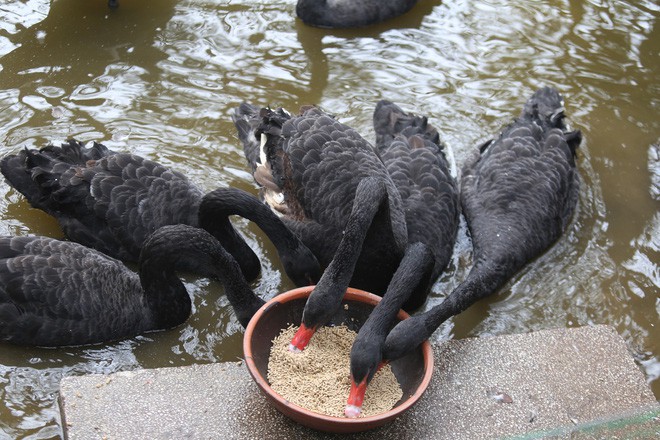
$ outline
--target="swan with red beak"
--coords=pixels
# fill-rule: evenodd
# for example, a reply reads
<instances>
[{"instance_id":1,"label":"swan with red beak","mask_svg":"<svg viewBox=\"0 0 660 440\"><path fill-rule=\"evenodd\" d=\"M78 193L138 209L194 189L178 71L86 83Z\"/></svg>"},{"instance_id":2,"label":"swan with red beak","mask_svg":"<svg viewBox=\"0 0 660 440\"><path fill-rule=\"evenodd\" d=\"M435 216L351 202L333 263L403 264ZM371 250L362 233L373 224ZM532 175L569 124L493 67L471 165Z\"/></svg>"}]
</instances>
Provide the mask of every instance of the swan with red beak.
<instances>
[{"instance_id":1,"label":"swan with red beak","mask_svg":"<svg viewBox=\"0 0 660 440\"><path fill-rule=\"evenodd\" d=\"M396 315L413 290L421 284L427 283L431 275L434 261L432 252L423 243L414 243L409 246L399 267L393 277L383 298L370 315L361 328L351 350L351 386L345 412L346 416L352 418L358 417L361 412L363 402L367 387L377 371L387 363L389 359L383 358L382 350L387 335L394 325L396 320Z\"/></svg>"},{"instance_id":2,"label":"swan with red beak","mask_svg":"<svg viewBox=\"0 0 660 440\"><path fill-rule=\"evenodd\" d=\"M581 131L570 131L564 121L563 100L555 88L545 87L535 92L527 101L520 116L503 130L499 137L482 145L476 155L463 169L461 185L461 201L473 246L473 265L467 277L439 304L426 311L399 322L387 335L383 343L371 334L368 321L358 337L352 351L352 389L346 411L347 416L357 416L366 386L380 362L396 360L414 349L431 335L444 321L460 313L479 300L496 292L526 265L542 254L556 242L569 225L577 203L580 180L575 159L576 150L581 142ZM382 350L369 349L368 344L379 344ZM369 319L375 319L379 314L376 308ZM391 284L383 302L394 288Z\"/></svg>"}]
</instances>

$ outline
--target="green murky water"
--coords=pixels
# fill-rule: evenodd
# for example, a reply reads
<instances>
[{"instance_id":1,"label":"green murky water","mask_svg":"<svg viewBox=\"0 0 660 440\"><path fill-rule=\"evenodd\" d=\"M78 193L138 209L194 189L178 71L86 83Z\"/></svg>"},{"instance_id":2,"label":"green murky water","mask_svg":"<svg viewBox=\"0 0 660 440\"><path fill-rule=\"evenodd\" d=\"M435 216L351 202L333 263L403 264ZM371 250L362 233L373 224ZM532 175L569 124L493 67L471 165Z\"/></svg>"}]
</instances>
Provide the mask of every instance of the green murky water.
<instances>
[{"instance_id":1,"label":"green murky water","mask_svg":"<svg viewBox=\"0 0 660 440\"><path fill-rule=\"evenodd\" d=\"M101 141L114 149L134 152L177 168L206 190L229 185L256 192L228 115L242 100L294 109L305 103L319 104L372 139L371 116L376 100L387 97L409 110L427 114L440 130L459 168L473 149L517 115L524 100L540 85L553 84L565 95L568 118L586 135L578 157L583 179L578 212L566 236L552 249L520 273L499 295L480 302L436 331L434 339L473 337L594 324L611 324L622 335L655 392L660 397L660 210L660 161L650 145L660 138L660 7L656 1L575 0L509 1L422 0L408 15L379 26L353 31L331 31L308 28L294 18L295 0L173 1L150 2L122 0L119 10L108 11L105 0L0 0L0 155L71 138ZM188 276L186 285L194 296L194 315L180 328L105 345L71 349L30 349L4 345L0 347L0 438L46 439L61 436L56 395L61 376L240 359L242 330L231 313L218 283ZM57 223L33 208L3 182L0 186L0 234L37 234L61 237ZM263 275L253 286L266 299L293 286L282 273L273 248L257 228L239 219L236 223L263 261ZM470 264L470 244L463 227L450 268L435 286L429 306L438 302L465 276Z\"/></svg>"}]
</instances>

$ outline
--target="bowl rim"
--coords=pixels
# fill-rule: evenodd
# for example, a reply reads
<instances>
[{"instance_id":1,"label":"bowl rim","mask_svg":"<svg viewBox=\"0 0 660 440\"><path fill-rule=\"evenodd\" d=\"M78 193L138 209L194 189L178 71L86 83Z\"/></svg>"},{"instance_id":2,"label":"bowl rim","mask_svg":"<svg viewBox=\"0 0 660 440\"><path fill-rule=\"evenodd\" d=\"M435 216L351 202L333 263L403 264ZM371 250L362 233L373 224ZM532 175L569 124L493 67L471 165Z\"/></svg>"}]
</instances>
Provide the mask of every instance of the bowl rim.
<instances>
[{"instance_id":1,"label":"bowl rim","mask_svg":"<svg viewBox=\"0 0 660 440\"><path fill-rule=\"evenodd\" d=\"M407 410L419 400L430 384L433 371L433 353L431 345L427 339L421 345L424 362L424 374L419 385L413 394L396 407L382 413L370 416L355 418L349 418L330 416L312 411L288 401L272 389L268 381L258 370L254 361L250 344L256 324L264 313L275 303L283 303L309 295L315 286L312 285L296 288L275 296L264 304L255 314L248 324L244 335L243 344L244 358L250 373L261 390L284 407L308 417L331 424L340 424L344 426L370 424L387 421L396 417ZM343 300L357 300L375 305L383 298L374 294L362 290L348 287ZM396 316L400 319L407 319L410 315L401 309Z\"/></svg>"}]
</instances>

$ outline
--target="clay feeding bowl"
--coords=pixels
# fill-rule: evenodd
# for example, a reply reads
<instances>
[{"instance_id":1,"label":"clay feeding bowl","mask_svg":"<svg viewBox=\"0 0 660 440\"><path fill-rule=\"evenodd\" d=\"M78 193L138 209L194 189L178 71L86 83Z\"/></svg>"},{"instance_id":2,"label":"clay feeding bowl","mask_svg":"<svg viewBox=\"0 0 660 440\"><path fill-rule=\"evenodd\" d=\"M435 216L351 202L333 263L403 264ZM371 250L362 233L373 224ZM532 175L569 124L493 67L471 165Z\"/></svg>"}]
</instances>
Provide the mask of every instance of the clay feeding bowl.
<instances>
[{"instance_id":1,"label":"clay feeding bowl","mask_svg":"<svg viewBox=\"0 0 660 440\"><path fill-rule=\"evenodd\" d=\"M271 388L267 379L267 370L272 340L291 324L299 326L306 301L314 286L308 286L289 291L279 295L269 301L257 312L248 325L244 337L243 345L246 364L251 376L271 404L283 414L303 425L319 430L338 433L358 432L378 427L391 421L413 406L419 399L430 383L433 369L433 355L431 346L427 341L406 356L391 363L392 369L403 391L403 398L390 410L376 415L352 419L329 416L310 411L287 401ZM342 301L342 306L329 325L345 324L350 330L358 331L376 304L380 301L380 297L357 289L349 288ZM396 318L400 320L406 319L409 315L401 310Z\"/></svg>"}]
</instances>

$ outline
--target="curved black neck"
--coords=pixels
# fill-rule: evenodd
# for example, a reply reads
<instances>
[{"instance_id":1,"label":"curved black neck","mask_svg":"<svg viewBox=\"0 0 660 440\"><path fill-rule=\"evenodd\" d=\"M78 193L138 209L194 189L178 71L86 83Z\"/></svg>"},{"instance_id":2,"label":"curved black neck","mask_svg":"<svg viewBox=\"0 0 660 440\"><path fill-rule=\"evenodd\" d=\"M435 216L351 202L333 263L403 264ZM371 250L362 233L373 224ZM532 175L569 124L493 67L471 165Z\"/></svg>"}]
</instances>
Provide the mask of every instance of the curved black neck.
<instances>
[{"instance_id":1,"label":"curved black neck","mask_svg":"<svg viewBox=\"0 0 660 440\"><path fill-rule=\"evenodd\" d=\"M496 266L483 262L477 261L465 280L440 304L423 313L418 314L398 323L387 336L383 351L383 357L388 360L393 360L401 357L415 348L425 340L429 338L438 327L449 318L460 313L479 300L493 293L507 281L510 274L501 270Z\"/></svg>"},{"instance_id":2,"label":"curved black neck","mask_svg":"<svg viewBox=\"0 0 660 440\"><path fill-rule=\"evenodd\" d=\"M307 302L303 314L303 323L309 328L315 328L328 322L339 306L352 277L358 259L362 250L363 243L374 218L384 203L388 203L388 195L384 182L378 179L370 177L360 181L356 190L352 210L345 227L344 234L337 248L332 261L326 269Z\"/></svg>"},{"instance_id":3,"label":"curved black neck","mask_svg":"<svg viewBox=\"0 0 660 440\"><path fill-rule=\"evenodd\" d=\"M505 284L509 276L504 274L495 266L477 261L469 273L466 279L440 304L421 315L428 315L425 321L425 327L431 332L426 335L426 339L445 321L451 317L460 313L479 300L493 293L503 285Z\"/></svg>"},{"instance_id":4,"label":"curved black neck","mask_svg":"<svg viewBox=\"0 0 660 440\"><path fill-rule=\"evenodd\" d=\"M238 263L230 254L220 247L214 255L214 259L216 263L217 271L216 275L224 286L225 293L236 314L238 320L244 328L246 327L252 317L265 302L256 295L240 272Z\"/></svg>"},{"instance_id":5,"label":"curved black neck","mask_svg":"<svg viewBox=\"0 0 660 440\"><path fill-rule=\"evenodd\" d=\"M414 290L419 286L428 283L431 276L434 262L433 254L427 246L421 243L415 243L406 247L406 252L387 289L382 299L369 316L359 331L351 351L351 374L355 383L360 383L366 378L369 382L377 370L382 358L382 350L387 334L395 323L397 314L403 304Z\"/></svg>"},{"instance_id":6,"label":"curved black neck","mask_svg":"<svg viewBox=\"0 0 660 440\"><path fill-rule=\"evenodd\" d=\"M189 294L176 274L178 270L192 270L196 273L205 273L219 278L225 288L225 292L240 321L244 326L264 302L256 296L241 273L238 263L220 244L214 237L204 230L184 225L162 227L155 232L146 241L140 257L140 276L145 294L146 301L154 314L154 319L163 324L161 328L173 327L185 321L191 313L191 302Z\"/></svg>"},{"instance_id":7,"label":"curved black neck","mask_svg":"<svg viewBox=\"0 0 660 440\"><path fill-rule=\"evenodd\" d=\"M429 283L434 263L433 254L427 246L421 243L414 243L407 247L404 257L389 284L386 292L361 328L356 341L363 337L371 337L375 335L383 340L394 324L398 312L414 290Z\"/></svg>"},{"instance_id":8,"label":"curved black neck","mask_svg":"<svg viewBox=\"0 0 660 440\"><path fill-rule=\"evenodd\" d=\"M218 222L227 223L229 215L238 215L256 223L269 238L276 248L282 260L288 261L288 256L293 254L305 245L291 232L277 215L265 204L249 193L236 188L219 188L205 195L200 205L200 223L204 229L210 230L206 227ZM234 255L229 248L225 246L230 253Z\"/></svg>"},{"instance_id":9,"label":"curved black neck","mask_svg":"<svg viewBox=\"0 0 660 440\"><path fill-rule=\"evenodd\" d=\"M316 281L320 273L320 267L314 255L266 204L247 192L234 188L219 188L203 197L199 210L200 224L207 230L220 227L226 231L230 229L235 233L227 218L231 215L238 215L256 223L274 244L287 274L298 286L307 285ZM246 243L241 238L238 244L236 239L232 239L230 245L234 246ZM231 254L235 256L237 255L228 247ZM237 259L240 265L241 260ZM246 276L247 280L252 279Z\"/></svg>"},{"instance_id":10,"label":"curved black neck","mask_svg":"<svg viewBox=\"0 0 660 440\"><path fill-rule=\"evenodd\" d=\"M162 258L150 258L143 250L139 269L140 280L147 308L151 311L156 329L166 329L174 327L186 321L192 312L192 305L190 297L185 287L176 274L175 265ZM154 249L154 252L161 252L161 249Z\"/></svg>"},{"instance_id":11,"label":"curved black neck","mask_svg":"<svg viewBox=\"0 0 660 440\"><path fill-rule=\"evenodd\" d=\"M234 228L229 219L229 215L234 214L235 207L232 206L233 200L231 189L216 190L204 196L199 206L198 217L200 227L211 233L234 258L239 265L242 273L246 280L254 280L259 274L261 270L261 263L258 257L238 232Z\"/></svg>"}]
</instances>

